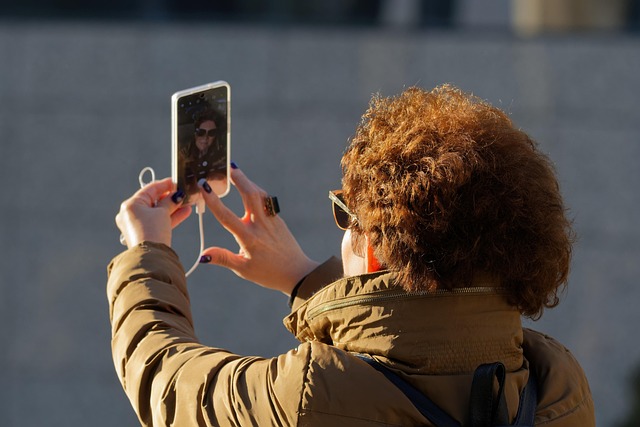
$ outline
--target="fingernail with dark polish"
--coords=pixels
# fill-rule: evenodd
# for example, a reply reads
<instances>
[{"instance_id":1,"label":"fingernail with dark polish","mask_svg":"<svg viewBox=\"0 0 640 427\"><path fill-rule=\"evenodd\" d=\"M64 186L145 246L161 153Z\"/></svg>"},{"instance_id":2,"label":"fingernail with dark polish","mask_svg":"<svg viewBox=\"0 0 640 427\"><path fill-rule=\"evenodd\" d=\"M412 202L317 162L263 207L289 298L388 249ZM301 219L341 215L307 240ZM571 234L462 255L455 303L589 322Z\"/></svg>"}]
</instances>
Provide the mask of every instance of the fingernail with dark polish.
<instances>
[{"instance_id":1,"label":"fingernail with dark polish","mask_svg":"<svg viewBox=\"0 0 640 427\"><path fill-rule=\"evenodd\" d=\"M171 197L172 201L176 204L178 204L182 202L184 198L185 195L183 191L181 190L176 191Z\"/></svg>"},{"instance_id":2,"label":"fingernail with dark polish","mask_svg":"<svg viewBox=\"0 0 640 427\"><path fill-rule=\"evenodd\" d=\"M207 193L211 193L213 191L207 181L203 178L198 181L198 185L200 185Z\"/></svg>"},{"instance_id":3,"label":"fingernail with dark polish","mask_svg":"<svg viewBox=\"0 0 640 427\"><path fill-rule=\"evenodd\" d=\"M202 255L200 259L200 263L210 263L211 261L211 256L207 255Z\"/></svg>"},{"instance_id":4,"label":"fingernail with dark polish","mask_svg":"<svg viewBox=\"0 0 640 427\"><path fill-rule=\"evenodd\" d=\"M235 162L232 161L230 164L231 168L234 169L238 169L238 167Z\"/></svg>"}]
</instances>

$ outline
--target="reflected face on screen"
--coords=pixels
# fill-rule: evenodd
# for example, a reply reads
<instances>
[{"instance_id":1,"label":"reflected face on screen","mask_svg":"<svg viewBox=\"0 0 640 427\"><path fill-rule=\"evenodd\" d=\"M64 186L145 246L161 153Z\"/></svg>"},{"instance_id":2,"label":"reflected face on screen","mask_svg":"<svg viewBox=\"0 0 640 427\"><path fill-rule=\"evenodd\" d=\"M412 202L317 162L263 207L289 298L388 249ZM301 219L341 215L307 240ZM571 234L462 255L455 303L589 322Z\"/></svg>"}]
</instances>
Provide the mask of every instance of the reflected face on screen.
<instances>
[{"instance_id":1,"label":"reflected face on screen","mask_svg":"<svg viewBox=\"0 0 640 427\"><path fill-rule=\"evenodd\" d=\"M217 127L214 121L203 121L200 125L195 131L195 143L197 147L201 154L206 153L216 138L215 134Z\"/></svg>"}]
</instances>

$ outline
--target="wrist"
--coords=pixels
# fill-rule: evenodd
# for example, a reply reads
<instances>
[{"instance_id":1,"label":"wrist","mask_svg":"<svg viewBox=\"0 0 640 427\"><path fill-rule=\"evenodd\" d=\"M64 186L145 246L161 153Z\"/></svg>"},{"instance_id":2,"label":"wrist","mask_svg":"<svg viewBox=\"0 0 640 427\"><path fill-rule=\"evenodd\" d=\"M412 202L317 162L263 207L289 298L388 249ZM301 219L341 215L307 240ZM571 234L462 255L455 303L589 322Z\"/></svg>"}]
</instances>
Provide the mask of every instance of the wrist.
<instances>
[{"instance_id":1,"label":"wrist","mask_svg":"<svg viewBox=\"0 0 640 427\"><path fill-rule=\"evenodd\" d=\"M291 298L295 297L295 293L302 283L307 276L321 264L313 260L307 258L305 262L292 276L293 279L287 288L282 291Z\"/></svg>"},{"instance_id":2,"label":"wrist","mask_svg":"<svg viewBox=\"0 0 640 427\"><path fill-rule=\"evenodd\" d=\"M125 236L128 248L131 248L137 246L141 243L145 242L149 242L166 245L166 246L171 247L171 237L169 237L152 233L143 233L139 234L135 233L129 236Z\"/></svg>"}]
</instances>

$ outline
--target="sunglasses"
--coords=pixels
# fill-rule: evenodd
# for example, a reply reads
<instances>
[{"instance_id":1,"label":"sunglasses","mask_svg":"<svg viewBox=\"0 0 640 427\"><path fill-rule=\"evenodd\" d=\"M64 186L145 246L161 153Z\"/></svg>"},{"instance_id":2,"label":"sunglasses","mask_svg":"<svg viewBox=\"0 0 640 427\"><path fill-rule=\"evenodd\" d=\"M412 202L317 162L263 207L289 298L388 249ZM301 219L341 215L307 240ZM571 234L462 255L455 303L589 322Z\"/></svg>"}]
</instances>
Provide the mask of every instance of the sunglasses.
<instances>
[{"instance_id":1,"label":"sunglasses","mask_svg":"<svg viewBox=\"0 0 640 427\"><path fill-rule=\"evenodd\" d=\"M216 135L217 129L212 129L206 130L208 129L197 128L195 131L195 135L199 137L205 136L205 135L209 137L215 137Z\"/></svg>"},{"instance_id":2,"label":"sunglasses","mask_svg":"<svg viewBox=\"0 0 640 427\"><path fill-rule=\"evenodd\" d=\"M329 191L329 198L331 199L334 218L337 226L343 230L347 230L351 225L357 221L357 217L349 210L344 201L343 194L343 190L335 190L333 191Z\"/></svg>"}]
</instances>

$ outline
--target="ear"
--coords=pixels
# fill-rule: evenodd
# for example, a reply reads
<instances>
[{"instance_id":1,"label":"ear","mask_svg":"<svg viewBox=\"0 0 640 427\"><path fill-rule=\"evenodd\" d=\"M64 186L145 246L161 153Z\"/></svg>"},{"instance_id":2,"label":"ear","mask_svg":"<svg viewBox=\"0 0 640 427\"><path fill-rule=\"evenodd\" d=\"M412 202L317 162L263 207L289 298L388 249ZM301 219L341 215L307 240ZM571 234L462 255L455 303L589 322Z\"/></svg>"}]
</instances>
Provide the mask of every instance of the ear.
<instances>
[{"instance_id":1,"label":"ear","mask_svg":"<svg viewBox=\"0 0 640 427\"><path fill-rule=\"evenodd\" d=\"M377 258L375 257L373 248L370 243L367 235L366 240L366 247L367 245L365 258L367 273L371 273L376 272L381 270L381 266Z\"/></svg>"}]
</instances>

